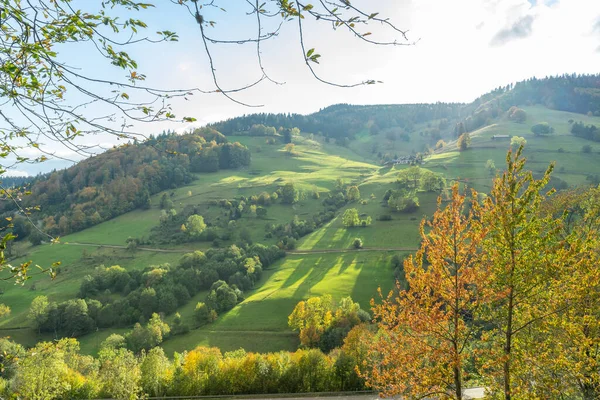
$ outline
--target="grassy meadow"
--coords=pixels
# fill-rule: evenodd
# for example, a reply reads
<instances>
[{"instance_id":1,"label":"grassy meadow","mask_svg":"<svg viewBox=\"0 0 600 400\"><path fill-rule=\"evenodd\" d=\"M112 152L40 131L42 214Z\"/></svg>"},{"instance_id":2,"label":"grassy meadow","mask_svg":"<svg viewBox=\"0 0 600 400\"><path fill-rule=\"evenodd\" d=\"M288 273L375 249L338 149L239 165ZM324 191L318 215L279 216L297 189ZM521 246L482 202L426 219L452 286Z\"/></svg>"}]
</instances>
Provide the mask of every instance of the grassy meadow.
<instances>
[{"instance_id":1,"label":"grassy meadow","mask_svg":"<svg viewBox=\"0 0 600 400\"><path fill-rule=\"evenodd\" d=\"M501 119L497 122L471 133L472 143L469 150L460 153L456 148L455 143L451 143L445 148L428 158L423 166L435 172L443 173L449 179L458 179L481 191L489 190L492 176L486 168L487 159L493 160L497 169L502 170L505 164L506 153L510 145L510 139L491 139L495 135L510 135L524 137L527 142L524 153L528 161L527 168L538 173L543 173L550 163L555 163L554 176L565 181L570 185L578 185L585 184L587 175L600 175L600 165L597 160L600 149L600 143L595 142L572 136L569 130L569 120L600 126L600 117L589 117L584 115L552 110L539 106L523 107L527 115L527 119L523 124ZM555 130L553 134L544 136L535 136L531 131L531 126L541 122L548 122ZM584 154L581 148L586 145L592 146L592 153Z\"/></svg>"}]
</instances>

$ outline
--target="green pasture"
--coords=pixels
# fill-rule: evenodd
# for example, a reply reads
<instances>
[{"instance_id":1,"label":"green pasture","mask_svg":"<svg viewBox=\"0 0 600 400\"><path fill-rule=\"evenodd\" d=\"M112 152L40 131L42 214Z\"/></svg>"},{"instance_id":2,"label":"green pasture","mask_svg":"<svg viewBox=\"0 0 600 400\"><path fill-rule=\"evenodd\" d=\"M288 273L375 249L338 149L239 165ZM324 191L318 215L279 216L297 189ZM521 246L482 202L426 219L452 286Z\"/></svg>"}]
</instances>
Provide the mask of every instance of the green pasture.
<instances>
[{"instance_id":1,"label":"green pasture","mask_svg":"<svg viewBox=\"0 0 600 400\"><path fill-rule=\"evenodd\" d=\"M436 172L443 173L449 179L458 179L481 191L486 191L490 189L493 176L486 168L487 160L492 159L500 172L505 166L506 154L510 145L510 139L491 139L495 135L508 135L524 137L527 141L524 154L527 159L527 168L537 173L542 173L551 163L555 164L554 176L565 181L570 185L586 184L586 176L600 174L600 165L597 161L600 151L600 144L573 136L569 132L569 120L579 121L600 126L600 118L552 110L538 106L533 107L523 107L527 114L527 119L523 124L501 119L495 123L471 133L472 143L469 149L463 152L457 151L455 143L451 143L448 147L427 158L424 167ZM552 135L536 136L531 132L531 126L541 122L547 122L556 130ZM588 154L581 153L583 145L590 145L593 151Z\"/></svg>"},{"instance_id":2,"label":"green pasture","mask_svg":"<svg viewBox=\"0 0 600 400\"><path fill-rule=\"evenodd\" d=\"M215 345L223 350L230 350L242 347L249 351L267 351L292 350L296 348L298 343L297 335L292 332L287 324L287 318L299 301L315 296L330 294L337 300L346 296L350 296L361 304L362 308L369 310L370 299L377 298L377 290L380 286L385 295L393 286L393 271L390 265L390 259L393 254L407 255L401 252L350 252L337 253L290 255L266 272L262 284L235 308L223 315L213 324L167 340L163 345L167 353L178 352L201 345Z\"/></svg>"},{"instance_id":3,"label":"green pasture","mask_svg":"<svg viewBox=\"0 0 600 400\"><path fill-rule=\"evenodd\" d=\"M65 301L76 297L82 280L87 275L93 272L98 265L119 265L128 269L142 269L151 265L156 265L167 262L176 263L181 255L173 253L146 252L140 251L132 253L119 249L101 248L89 246L79 246L64 244L46 244L30 248L30 252L24 256L10 262L16 264L32 260L42 268L50 267L53 262L61 261L56 279L51 279L48 274L37 273L22 286L16 285L9 281L1 282L2 295L0 301L11 308L11 314L0 321L0 329L30 326L27 320L27 313L32 300L36 297L42 295L47 296L50 301ZM36 273L37 269L33 266L30 273Z\"/></svg>"}]
</instances>

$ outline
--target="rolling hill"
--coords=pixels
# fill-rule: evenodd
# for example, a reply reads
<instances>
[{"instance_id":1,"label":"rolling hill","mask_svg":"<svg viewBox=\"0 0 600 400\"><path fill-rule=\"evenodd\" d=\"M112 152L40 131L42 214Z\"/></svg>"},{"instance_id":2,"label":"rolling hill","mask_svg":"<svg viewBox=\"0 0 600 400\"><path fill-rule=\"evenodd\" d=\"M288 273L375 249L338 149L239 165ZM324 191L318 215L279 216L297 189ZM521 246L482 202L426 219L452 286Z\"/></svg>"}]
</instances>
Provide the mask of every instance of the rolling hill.
<instances>
[{"instance_id":1,"label":"rolling hill","mask_svg":"<svg viewBox=\"0 0 600 400\"><path fill-rule=\"evenodd\" d=\"M557 102L557 81L570 88L581 80L565 77L547 84L533 83L497 89L469 105L447 104L404 106L335 106L310 116L260 114L215 124L213 128L226 134L228 143L236 142L250 153L251 163L232 169L211 172L189 169L189 178L163 191L151 190L148 204L62 237L59 243L33 246L22 240L13 247L14 263L32 260L43 267L59 260L63 263L55 281L44 275L35 276L22 288L3 281L1 301L12 308L11 315L0 321L1 333L27 345L55 336L50 333L37 334L26 317L32 299L43 294L56 303L78 297L81 282L99 266L119 265L129 271L143 271L162 264L178 265L184 254L251 242L284 247L288 236L278 235L277 225L286 233L299 221L312 221L316 216L331 215L297 237L296 245L287 249L286 257L267 267L252 289L244 291L244 300L209 324L169 338L162 344L169 355L203 344L219 347L226 351L241 348L251 351L294 350L298 344L297 336L287 325L287 317L299 300L328 293L338 300L349 295L366 309L380 286L385 293L393 287L394 277L401 276L392 261L415 251L419 244L418 227L422 218L434 213L437 196L445 197L445 190L427 191L421 186L413 188L420 206L412 213L392 212L385 199L391 190L400 190L399 177L415 166L396 164L391 160L410 155L422 157L421 174L430 171L445 178L446 182L457 181L483 192L488 191L493 174L502 170L511 139L494 135L524 137L529 169L541 174L551 162L556 163L553 186L598 184L600 173L600 143L571 135L571 124L579 121L600 127L600 116L593 114L600 109L595 91L598 77L584 80L589 90L569 90L565 101ZM187 240L177 228L189 213L201 215L216 234L215 239ZM267 215L258 218L252 197L278 192L291 182L299 193L297 202L287 205L281 199L263 207ZM83 352L95 354L101 341L112 333L128 331L131 326L100 328L79 338ZM341 187L358 186L362 201L343 202L328 208L326 200L338 195ZM176 309L184 321L192 321L196 303L205 299L208 290L202 290ZM345 210L356 208L361 218L372 217L371 225L363 227L345 227L341 220ZM274 136L254 136L247 133L256 124L283 126ZM163 225L161 207L165 193L175 211L171 229L166 221ZM457 145L457 126L462 126L472 139L469 148L460 152ZM231 209L222 207L222 200L245 204L230 230ZM555 131L549 135L534 135L531 126L546 121ZM512 106L519 106L527 116L521 121L513 121L507 113ZM283 142L283 130L298 126L302 133L291 137L292 146ZM352 250L353 238L362 238L365 249ZM344 129L327 131L338 119ZM127 246L130 238L140 239L138 246ZM105 298L120 299L119 293L109 293ZM175 312L164 316L171 323ZM536 94L546 89L545 97Z\"/></svg>"}]
</instances>

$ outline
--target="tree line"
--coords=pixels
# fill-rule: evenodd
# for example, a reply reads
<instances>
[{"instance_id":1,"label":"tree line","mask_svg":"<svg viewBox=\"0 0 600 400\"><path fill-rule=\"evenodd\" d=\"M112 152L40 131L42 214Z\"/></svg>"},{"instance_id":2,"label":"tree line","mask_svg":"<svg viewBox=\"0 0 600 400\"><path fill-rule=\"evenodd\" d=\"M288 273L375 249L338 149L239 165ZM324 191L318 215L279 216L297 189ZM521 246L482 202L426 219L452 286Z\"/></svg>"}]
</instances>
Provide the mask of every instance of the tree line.
<instances>
[{"instance_id":1,"label":"tree line","mask_svg":"<svg viewBox=\"0 0 600 400\"><path fill-rule=\"evenodd\" d=\"M30 309L29 317L36 331L52 333L57 337L77 337L93 331L97 328L126 327L141 321L147 321L156 313L167 315L173 314L178 308L188 303L192 297L202 290L207 290L208 294L205 300L209 312L222 313L227 311L244 299L243 292L252 288L260 278L263 270L286 254L274 245L269 247L258 244L241 248L233 245L225 249L211 249L205 253L198 251L184 255L175 268L168 264L148 267L142 270L127 270L119 266L98 267L93 274L85 276L81 283L78 298L61 302L49 302L45 296L35 297ZM186 329L182 328L180 334Z\"/></svg>"},{"instance_id":2,"label":"tree line","mask_svg":"<svg viewBox=\"0 0 600 400\"><path fill-rule=\"evenodd\" d=\"M47 399L85 399L96 398L135 399L147 396L181 396L321 392L350 391L364 389L364 381L356 374L356 367L365 351L357 340L347 340L341 349L325 354L317 349L261 354L247 352L242 349L223 353L217 348L198 347L169 359L160 346L137 354L127 349L122 337L115 335L103 341L97 358L79 354L79 343L74 339L62 339L58 341L38 343L34 348L27 350L5 338L0 339L4 368L0 374L0 394L8 398Z\"/></svg>"},{"instance_id":3,"label":"tree line","mask_svg":"<svg viewBox=\"0 0 600 400\"><path fill-rule=\"evenodd\" d=\"M166 324L158 314L153 314L144 326L138 323L126 335L112 334L101 343L97 357L85 356L79 353L79 343L72 338L40 343L28 350L6 338L0 339L3 368L0 372L0 395L34 398L58 398L81 399L104 397L131 399L147 396L224 395L243 394L322 392L365 390L365 380L359 376L359 368L366 360L368 348L363 340L373 334L372 326L366 324L372 317L348 296L335 303L330 295L300 301L288 318L290 327L298 331L303 349L293 352L283 352L263 354L249 353L242 349L223 353L217 348L198 347L169 359L158 345L181 326L180 316L176 317L172 325Z\"/></svg>"},{"instance_id":4,"label":"tree line","mask_svg":"<svg viewBox=\"0 0 600 400\"><path fill-rule=\"evenodd\" d=\"M590 115L600 116L600 75L596 74L587 75L571 74L566 74L558 76L546 77L541 79L533 78L513 84L499 87L475 100L471 105L472 110L467 111L469 115L457 123L454 134L457 138L464 133L473 131L491 123L493 119L505 115L508 119L518 122L524 122L528 116L519 106L539 104L551 109Z\"/></svg>"},{"instance_id":5,"label":"tree line","mask_svg":"<svg viewBox=\"0 0 600 400\"><path fill-rule=\"evenodd\" d=\"M600 142L600 129L596 126L591 124L587 125L582 122L574 122L571 126L570 130L572 135L585 139L596 142Z\"/></svg>"},{"instance_id":6,"label":"tree line","mask_svg":"<svg viewBox=\"0 0 600 400\"><path fill-rule=\"evenodd\" d=\"M321 134L327 137L339 140L346 138L352 139L359 132L366 129L373 135L386 128L401 128L408 132L412 132L416 124L425 122L445 119L454 121L460 117L464 104L454 103L437 103L433 104L420 104L361 106L342 104L330 106L310 115L290 114L272 114L264 113L247 115L230 119L210 125L211 127L228 135L247 132L251 134L257 131L256 127L261 125L269 127L298 128L302 131L317 134Z\"/></svg>"}]
</instances>

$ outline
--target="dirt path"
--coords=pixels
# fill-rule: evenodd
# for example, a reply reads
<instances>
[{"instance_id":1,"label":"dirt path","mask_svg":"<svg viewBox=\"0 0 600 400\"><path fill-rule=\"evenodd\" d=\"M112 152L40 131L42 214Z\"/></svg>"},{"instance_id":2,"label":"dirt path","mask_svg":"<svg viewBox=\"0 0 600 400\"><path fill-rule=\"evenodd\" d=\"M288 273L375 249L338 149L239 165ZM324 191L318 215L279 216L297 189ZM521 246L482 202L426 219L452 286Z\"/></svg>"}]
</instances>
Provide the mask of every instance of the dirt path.
<instances>
[{"instance_id":1,"label":"dirt path","mask_svg":"<svg viewBox=\"0 0 600 400\"><path fill-rule=\"evenodd\" d=\"M121 245L97 244L90 243L70 242L60 242L60 245L85 246L101 248L122 249L126 250L128 247ZM193 252L196 250L188 249L165 249L155 248L139 247L135 250L144 251L156 252L165 253L188 253Z\"/></svg>"},{"instance_id":2,"label":"dirt path","mask_svg":"<svg viewBox=\"0 0 600 400\"><path fill-rule=\"evenodd\" d=\"M355 249L325 249L303 250L286 251L287 254L294 255L317 254L344 253L369 252L385 252L394 251L411 252L419 250L415 248L379 248L367 247L369 248ZM91 243L69 242L61 242L60 245L85 246L101 248L119 249L126 250L128 247L121 245L97 244ZM139 247L135 250L164 253L179 253L181 254L194 252L196 250L190 249L166 249L142 247Z\"/></svg>"},{"instance_id":3,"label":"dirt path","mask_svg":"<svg viewBox=\"0 0 600 400\"><path fill-rule=\"evenodd\" d=\"M411 252L419 250L415 248L380 248L366 247L361 249L325 249L303 250L298 250L288 251L285 253L292 255L317 254L342 253L370 252L387 252L394 251Z\"/></svg>"}]
</instances>

